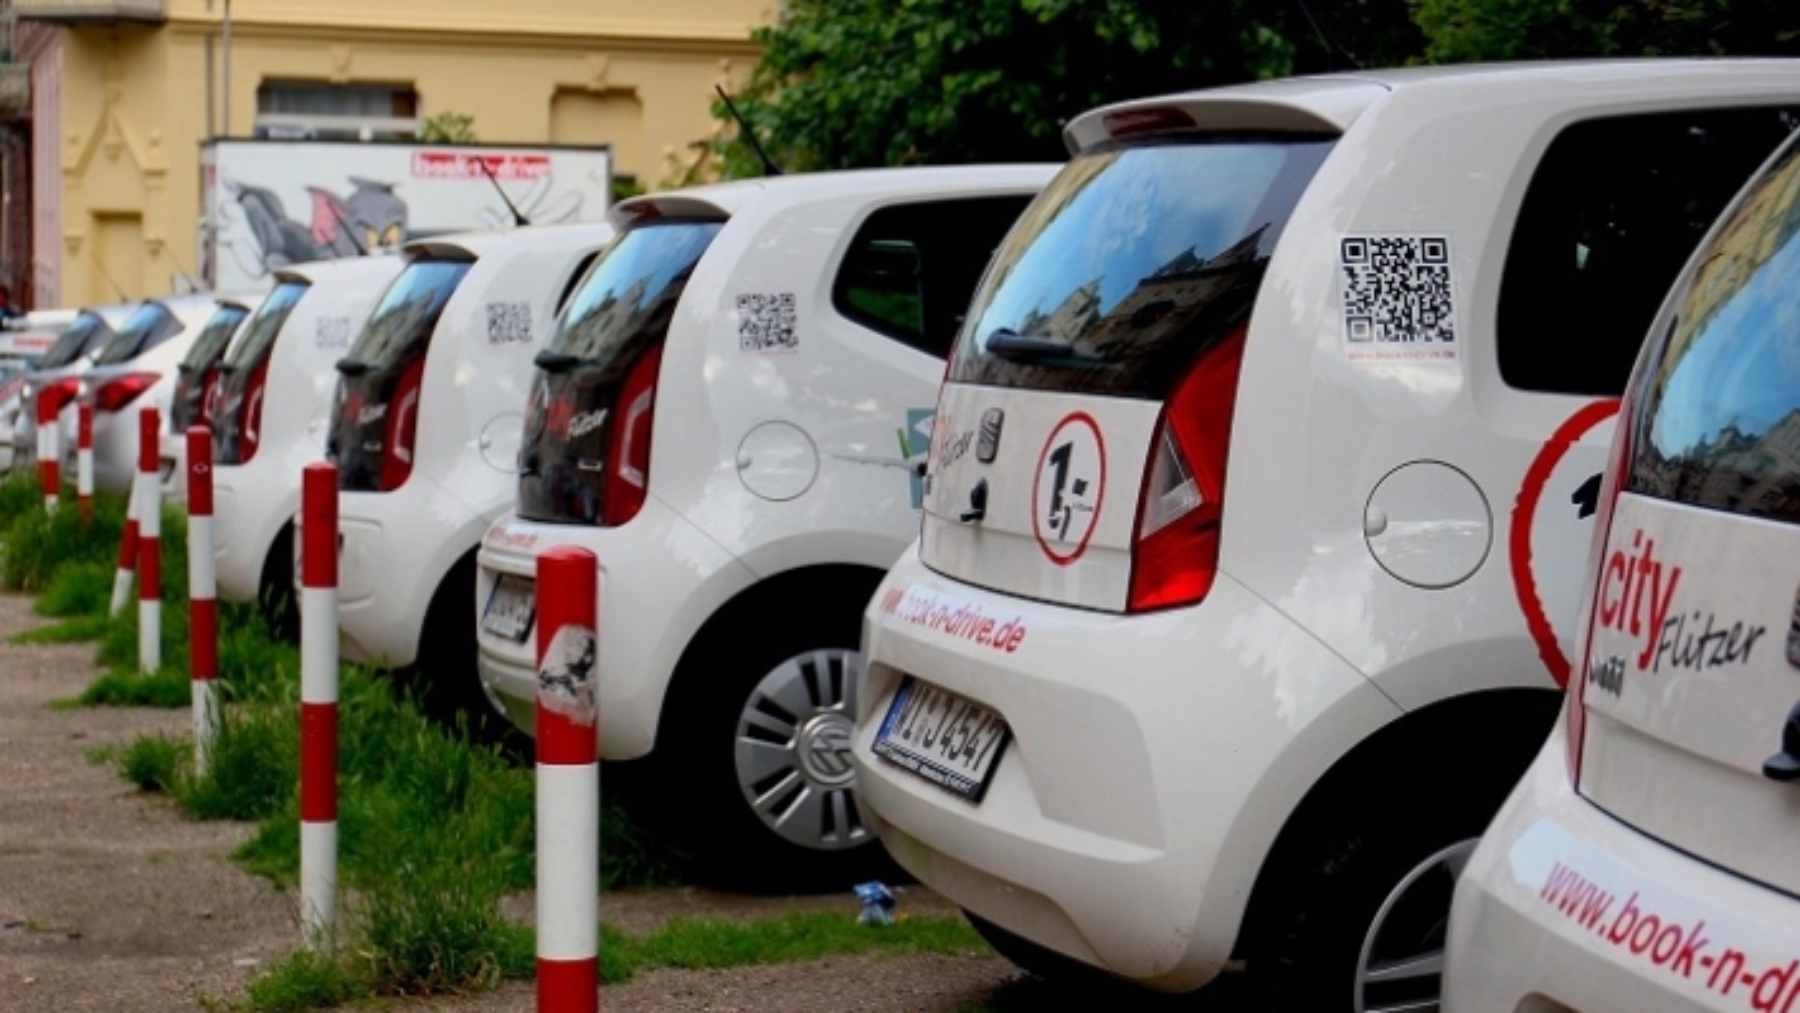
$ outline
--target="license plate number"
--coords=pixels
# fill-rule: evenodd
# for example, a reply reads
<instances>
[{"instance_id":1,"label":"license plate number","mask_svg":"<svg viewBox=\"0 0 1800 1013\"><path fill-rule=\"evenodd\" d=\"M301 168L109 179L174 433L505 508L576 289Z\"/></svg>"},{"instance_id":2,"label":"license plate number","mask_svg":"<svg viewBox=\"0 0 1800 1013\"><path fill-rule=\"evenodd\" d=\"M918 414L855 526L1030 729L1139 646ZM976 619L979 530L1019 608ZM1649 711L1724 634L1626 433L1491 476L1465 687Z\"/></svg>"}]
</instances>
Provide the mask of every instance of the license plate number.
<instances>
[{"instance_id":1,"label":"license plate number","mask_svg":"<svg viewBox=\"0 0 1800 1013\"><path fill-rule=\"evenodd\" d=\"M530 578L502 573L497 581L484 610L482 625L484 631L514 642L523 642L531 630L535 616L535 594L534 583Z\"/></svg>"},{"instance_id":2,"label":"license plate number","mask_svg":"<svg viewBox=\"0 0 1800 1013\"><path fill-rule=\"evenodd\" d=\"M1010 738L1010 728L997 712L983 705L933 685L909 678L901 685L881 725L872 748L879 757L973 803L982 801L999 759Z\"/></svg>"}]
</instances>

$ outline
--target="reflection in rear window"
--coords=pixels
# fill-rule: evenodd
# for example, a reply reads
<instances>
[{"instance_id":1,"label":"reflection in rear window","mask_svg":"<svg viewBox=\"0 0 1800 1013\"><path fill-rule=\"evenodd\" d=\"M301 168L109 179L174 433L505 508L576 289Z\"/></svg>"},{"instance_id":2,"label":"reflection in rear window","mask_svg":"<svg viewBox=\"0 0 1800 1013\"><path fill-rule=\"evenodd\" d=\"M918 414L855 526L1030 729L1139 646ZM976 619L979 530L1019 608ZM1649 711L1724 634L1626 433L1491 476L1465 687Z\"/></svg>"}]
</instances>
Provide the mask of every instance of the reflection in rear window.
<instances>
[{"instance_id":1,"label":"reflection in rear window","mask_svg":"<svg viewBox=\"0 0 1800 1013\"><path fill-rule=\"evenodd\" d=\"M111 337L113 332L101 317L89 311L82 311L58 337L56 341L39 361L37 368L41 370L54 369L69 365L81 355L94 350Z\"/></svg>"},{"instance_id":2,"label":"reflection in rear window","mask_svg":"<svg viewBox=\"0 0 1800 1013\"><path fill-rule=\"evenodd\" d=\"M118 330L108 341L95 361L96 365L105 366L128 362L183 330L183 325L163 303L148 301L140 305L125 321Z\"/></svg>"},{"instance_id":3,"label":"reflection in rear window","mask_svg":"<svg viewBox=\"0 0 1800 1013\"><path fill-rule=\"evenodd\" d=\"M679 221L633 228L618 235L601 255L559 317L549 350L589 363L630 363L641 348L661 339L689 275L723 225L714 221Z\"/></svg>"},{"instance_id":4,"label":"reflection in rear window","mask_svg":"<svg viewBox=\"0 0 1800 1013\"><path fill-rule=\"evenodd\" d=\"M422 260L412 260L391 284L372 313L347 358L379 370L398 363L429 343L432 332L445 305L473 263L467 260Z\"/></svg>"},{"instance_id":5,"label":"reflection in rear window","mask_svg":"<svg viewBox=\"0 0 1800 1013\"><path fill-rule=\"evenodd\" d=\"M227 367L234 368L247 365L254 367L272 345L288 315L310 286L306 282L284 281L276 286L263 301L245 326L245 333L230 350L226 362Z\"/></svg>"},{"instance_id":6,"label":"reflection in rear window","mask_svg":"<svg viewBox=\"0 0 1800 1013\"><path fill-rule=\"evenodd\" d=\"M1791 145L1761 177L1700 254L1679 295L1643 383L1642 412L1634 422L1633 458L1627 486L1634 492L1749 515L1800 523L1800 236L1800 150Z\"/></svg>"},{"instance_id":7,"label":"reflection in rear window","mask_svg":"<svg viewBox=\"0 0 1800 1013\"><path fill-rule=\"evenodd\" d=\"M248 313L246 309L236 304L220 303L200 334L190 347L181 364L185 369L208 369L220 359L231 337Z\"/></svg>"},{"instance_id":8,"label":"reflection in rear window","mask_svg":"<svg viewBox=\"0 0 1800 1013\"><path fill-rule=\"evenodd\" d=\"M951 381L1161 398L1194 355L1246 322L1269 257L1295 204L1331 147L1328 139L1227 137L1105 151L1081 156L1070 162L1023 214L1002 246L974 301L950 367Z\"/></svg>"}]
</instances>

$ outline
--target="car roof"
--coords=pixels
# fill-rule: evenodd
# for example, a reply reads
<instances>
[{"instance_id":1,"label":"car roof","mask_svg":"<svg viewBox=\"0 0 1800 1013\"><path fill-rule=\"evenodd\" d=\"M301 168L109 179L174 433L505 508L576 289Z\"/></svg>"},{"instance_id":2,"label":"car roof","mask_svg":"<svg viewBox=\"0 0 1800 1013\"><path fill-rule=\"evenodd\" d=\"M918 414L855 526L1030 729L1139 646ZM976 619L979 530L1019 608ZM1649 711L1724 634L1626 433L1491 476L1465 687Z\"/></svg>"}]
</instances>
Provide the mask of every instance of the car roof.
<instances>
[{"instance_id":1,"label":"car roof","mask_svg":"<svg viewBox=\"0 0 1800 1013\"><path fill-rule=\"evenodd\" d=\"M1370 104L1399 92L1428 100L1436 92L1449 104L1469 88L1504 88L1510 100L1544 105L1546 112L1591 104L1597 91L1676 92L1732 81L1748 87L1800 83L1800 59L1754 58L1643 58L1491 63L1381 69L1269 80L1136 99L1091 109L1070 121L1063 134L1070 152L1080 153L1118 138L1115 125L1134 116L1147 116L1159 110L1179 109L1193 121L1185 128L1343 133Z\"/></svg>"},{"instance_id":2,"label":"car roof","mask_svg":"<svg viewBox=\"0 0 1800 1013\"><path fill-rule=\"evenodd\" d=\"M619 228L646 216L678 217L732 215L763 199L781 200L797 204L851 195L887 198L916 192L939 194L957 184L984 190L1011 187L1030 191L1042 188L1061 166L1055 162L945 166L911 166L788 174L704 185L634 197L614 205L608 216Z\"/></svg>"},{"instance_id":3,"label":"car roof","mask_svg":"<svg viewBox=\"0 0 1800 1013\"><path fill-rule=\"evenodd\" d=\"M586 221L582 222L522 226L503 229L453 233L416 240L406 243L402 250L409 256L448 255L454 257L468 257L477 259L549 242L577 242L613 227L606 221Z\"/></svg>"}]
</instances>

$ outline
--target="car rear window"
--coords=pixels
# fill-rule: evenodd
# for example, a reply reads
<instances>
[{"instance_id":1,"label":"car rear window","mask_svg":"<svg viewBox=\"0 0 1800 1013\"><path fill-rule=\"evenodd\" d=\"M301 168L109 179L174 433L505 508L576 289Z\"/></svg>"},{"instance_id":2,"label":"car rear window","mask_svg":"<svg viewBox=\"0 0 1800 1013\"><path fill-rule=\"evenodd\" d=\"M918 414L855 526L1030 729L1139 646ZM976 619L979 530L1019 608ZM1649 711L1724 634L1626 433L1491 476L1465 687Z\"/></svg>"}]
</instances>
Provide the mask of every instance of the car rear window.
<instances>
[{"instance_id":1,"label":"car rear window","mask_svg":"<svg viewBox=\"0 0 1800 1013\"><path fill-rule=\"evenodd\" d=\"M284 281L277 285L262 302L246 325L243 337L231 348L226 361L227 368L235 368L246 365L255 366L272 345L288 315L310 286L301 281Z\"/></svg>"},{"instance_id":2,"label":"car rear window","mask_svg":"<svg viewBox=\"0 0 1800 1013\"><path fill-rule=\"evenodd\" d=\"M1002 245L976 296L950 362L950 381L1161 399L1195 354L1247 320L1269 258L1289 215L1333 144L1328 138L1227 135L1101 151L1074 158L1025 211Z\"/></svg>"},{"instance_id":3,"label":"car rear window","mask_svg":"<svg viewBox=\"0 0 1800 1013\"><path fill-rule=\"evenodd\" d=\"M107 342L94 363L101 366L125 363L182 331L184 326L165 305L159 302L149 301L136 308L118 330Z\"/></svg>"},{"instance_id":4,"label":"car rear window","mask_svg":"<svg viewBox=\"0 0 1800 1013\"><path fill-rule=\"evenodd\" d=\"M244 307L234 304L221 303L193 343L181 363L182 367L195 370L209 368L219 360L236 329L249 313Z\"/></svg>"},{"instance_id":5,"label":"car rear window","mask_svg":"<svg viewBox=\"0 0 1800 1013\"><path fill-rule=\"evenodd\" d=\"M1800 150L1792 143L1758 179L1701 252L1677 296L1673 316L1650 351L1633 436L1628 488L1635 492L1728 512L1800 523L1800 236Z\"/></svg>"},{"instance_id":6,"label":"car rear window","mask_svg":"<svg viewBox=\"0 0 1800 1013\"><path fill-rule=\"evenodd\" d=\"M570 356L584 363L616 362L626 365L635 360L637 351L665 335L677 299L695 265L724 224L716 221L677 221L636 227L621 234L604 250L560 315L548 351L552 354Z\"/></svg>"},{"instance_id":7,"label":"car rear window","mask_svg":"<svg viewBox=\"0 0 1800 1013\"><path fill-rule=\"evenodd\" d=\"M79 356L99 347L114 335L111 329L98 314L84 311L77 315L68 328L63 331L49 350L40 359L37 368L43 370L59 368L73 363Z\"/></svg>"},{"instance_id":8,"label":"car rear window","mask_svg":"<svg viewBox=\"0 0 1800 1013\"><path fill-rule=\"evenodd\" d=\"M346 358L380 371L413 355L421 345L428 344L440 314L473 261L464 259L416 259L409 263L393 281L372 313Z\"/></svg>"}]
</instances>

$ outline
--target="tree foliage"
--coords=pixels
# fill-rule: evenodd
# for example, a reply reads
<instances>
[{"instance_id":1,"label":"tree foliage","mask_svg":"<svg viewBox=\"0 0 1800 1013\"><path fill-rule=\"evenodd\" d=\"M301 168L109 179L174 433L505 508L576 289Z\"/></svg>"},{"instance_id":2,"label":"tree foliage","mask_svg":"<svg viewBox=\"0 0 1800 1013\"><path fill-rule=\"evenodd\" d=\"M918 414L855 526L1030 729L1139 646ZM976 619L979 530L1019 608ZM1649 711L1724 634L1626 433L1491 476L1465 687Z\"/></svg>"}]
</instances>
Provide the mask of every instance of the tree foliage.
<instances>
[{"instance_id":1,"label":"tree foliage","mask_svg":"<svg viewBox=\"0 0 1800 1013\"><path fill-rule=\"evenodd\" d=\"M1069 117L1106 102L1274 76L1420 63L1592 56L1800 54L1800 3L1795 0L789 0L779 22L754 33L763 52L737 105L779 164L790 169L1062 158L1061 129ZM716 146L728 175L757 174L761 167L738 131L730 130ZM722 102L713 113L727 119Z\"/></svg>"},{"instance_id":2,"label":"tree foliage","mask_svg":"<svg viewBox=\"0 0 1800 1013\"><path fill-rule=\"evenodd\" d=\"M1387 59L1419 47L1405 0L1313 0L1307 3L1230 0L791 0L780 23L755 32L763 54L737 104L779 163L792 169L1063 158L1060 130L1067 117L1116 99L1350 65L1351 57ZM755 157L735 136L723 146L730 173L757 172Z\"/></svg>"}]
</instances>

